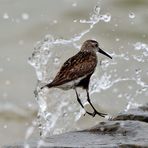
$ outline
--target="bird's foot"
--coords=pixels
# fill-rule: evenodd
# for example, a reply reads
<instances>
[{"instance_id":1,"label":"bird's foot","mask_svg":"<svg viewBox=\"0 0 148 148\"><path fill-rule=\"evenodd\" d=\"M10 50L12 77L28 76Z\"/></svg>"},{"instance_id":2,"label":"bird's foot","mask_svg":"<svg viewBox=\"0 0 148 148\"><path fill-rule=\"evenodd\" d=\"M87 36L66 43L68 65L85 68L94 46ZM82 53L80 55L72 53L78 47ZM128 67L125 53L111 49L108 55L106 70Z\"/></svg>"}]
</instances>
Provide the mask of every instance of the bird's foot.
<instances>
[{"instance_id":1,"label":"bird's foot","mask_svg":"<svg viewBox=\"0 0 148 148\"><path fill-rule=\"evenodd\" d=\"M85 117L86 113L93 117L94 117L98 114L100 116L104 118L104 117L108 114L99 112L96 110L95 109L93 113L91 113L87 111L86 112L84 115Z\"/></svg>"},{"instance_id":2,"label":"bird's foot","mask_svg":"<svg viewBox=\"0 0 148 148\"><path fill-rule=\"evenodd\" d=\"M95 110L94 110L93 114L94 112L94 116L97 114L102 117L103 117L104 119L107 114L106 113L102 113Z\"/></svg>"},{"instance_id":3,"label":"bird's foot","mask_svg":"<svg viewBox=\"0 0 148 148\"><path fill-rule=\"evenodd\" d=\"M93 113L91 113L87 111L85 111L84 116L87 114L91 116L93 116Z\"/></svg>"}]
</instances>

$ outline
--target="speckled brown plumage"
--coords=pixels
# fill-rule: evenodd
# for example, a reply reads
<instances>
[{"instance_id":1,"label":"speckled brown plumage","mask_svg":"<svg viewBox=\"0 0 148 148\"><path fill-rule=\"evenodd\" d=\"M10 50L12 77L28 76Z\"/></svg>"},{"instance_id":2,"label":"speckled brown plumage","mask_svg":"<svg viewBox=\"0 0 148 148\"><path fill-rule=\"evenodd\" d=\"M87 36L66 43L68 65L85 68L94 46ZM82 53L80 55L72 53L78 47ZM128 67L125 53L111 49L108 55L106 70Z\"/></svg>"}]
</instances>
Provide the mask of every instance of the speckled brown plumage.
<instances>
[{"instance_id":1,"label":"speckled brown plumage","mask_svg":"<svg viewBox=\"0 0 148 148\"><path fill-rule=\"evenodd\" d=\"M85 52L80 51L74 56L68 59L63 65L60 70L57 74L53 81L51 82L49 86L52 87L52 86L57 87L55 86L61 85L70 81L72 81L82 77L86 75L86 76L93 73L97 64L97 58L95 53L93 52L89 52L83 51Z\"/></svg>"}]
</instances>

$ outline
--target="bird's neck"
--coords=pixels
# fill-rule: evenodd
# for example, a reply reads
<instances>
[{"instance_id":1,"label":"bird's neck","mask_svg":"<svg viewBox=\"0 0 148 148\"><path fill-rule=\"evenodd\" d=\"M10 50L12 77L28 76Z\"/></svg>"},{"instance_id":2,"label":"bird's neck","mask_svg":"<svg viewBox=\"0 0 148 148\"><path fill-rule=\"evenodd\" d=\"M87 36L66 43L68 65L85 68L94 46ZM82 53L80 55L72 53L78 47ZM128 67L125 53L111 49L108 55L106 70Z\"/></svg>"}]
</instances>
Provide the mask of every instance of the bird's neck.
<instances>
[{"instance_id":1,"label":"bird's neck","mask_svg":"<svg viewBox=\"0 0 148 148\"><path fill-rule=\"evenodd\" d=\"M80 50L80 52L82 52L92 54L96 55L96 51L92 50L88 50L86 49L84 50Z\"/></svg>"},{"instance_id":2,"label":"bird's neck","mask_svg":"<svg viewBox=\"0 0 148 148\"><path fill-rule=\"evenodd\" d=\"M96 52L92 50L91 51L89 50L90 51L86 50L81 51L83 50L79 51L83 53L82 54L87 56L88 55L92 57L94 58L92 59L96 59L97 62L98 60L98 58Z\"/></svg>"}]
</instances>

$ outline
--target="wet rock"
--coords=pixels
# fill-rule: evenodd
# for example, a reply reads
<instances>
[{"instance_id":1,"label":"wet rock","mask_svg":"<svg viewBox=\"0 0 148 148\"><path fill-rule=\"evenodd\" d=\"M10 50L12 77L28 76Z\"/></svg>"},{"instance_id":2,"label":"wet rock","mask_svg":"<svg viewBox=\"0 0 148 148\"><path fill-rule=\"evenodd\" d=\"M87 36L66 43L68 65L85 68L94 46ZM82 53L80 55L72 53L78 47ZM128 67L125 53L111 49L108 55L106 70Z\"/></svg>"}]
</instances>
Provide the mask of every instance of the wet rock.
<instances>
[{"instance_id":1,"label":"wet rock","mask_svg":"<svg viewBox=\"0 0 148 148\"><path fill-rule=\"evenodd\" d=\"M148 148L148 104L145 105L135 109L132 109L127 112L120 113L120 114L109 121L104 122L100 122L99 124L92 128L80 131L72 132L67 133L59 135L51 136L45 138L40 141L40 146L43 147L72 147L70 148L78 147L82 148L83 147L87 147L94 148L92 147L101 148L131 148ZM36 147L37 147L38 140L33 139L35 140L31 140L29 144L31 148ZM14 147L23 147L23 145L16 145L18 146L14 146ZM13 146L11 146L8 148L12 148Z\"/></svg>"},{"instance_id":2,"label":"wet rock","mask_svg":"<svg viewBox=\"0 0 148 148\"><path fill-rule=\"evenodd\" d=\"M115 121L116 120L135 120L144 122L148 123L148 104L144 105L146 106L140 106L139 108L131 109L127 112L120 113L117 117L115 117L112 119L110 119Z\"/></svg>"}]
</instances>

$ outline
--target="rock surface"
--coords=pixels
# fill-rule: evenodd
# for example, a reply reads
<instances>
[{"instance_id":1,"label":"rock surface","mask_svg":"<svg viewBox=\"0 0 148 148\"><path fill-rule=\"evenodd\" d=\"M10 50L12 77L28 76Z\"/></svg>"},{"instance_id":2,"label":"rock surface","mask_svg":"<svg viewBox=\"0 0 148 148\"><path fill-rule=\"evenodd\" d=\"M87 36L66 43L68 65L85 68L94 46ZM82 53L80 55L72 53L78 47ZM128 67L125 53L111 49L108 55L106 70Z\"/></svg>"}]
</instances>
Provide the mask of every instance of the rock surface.
<instances>
[{"instance_id":1,"label":"rock surface","mask_svg":"<svg viewBox=\"0 0 148 148\"><path fill-rule=\"evenodd\" d=\"M142 106L136 109L132 109L127 112L120 113L119 115L110 120L105 122L101 122L96 126L90 129L88 129L81 131L71 132L59 135L51 136L47 137L40 143L41 147L70 147L72 148L77 147L81 148L83 147L87 147L94 148L92 147L103 148L117 148L115 147L124 148L148 148L148 104L144 105L146 106ZM37 147L37 144L38 140L33 139L35 140L30 141L30 147L33 148ZM7 146L7 148L14 148L18 147L19 148L24 146L20 144L16 145L18 146Z\"/></svg>"}]
</instances>

